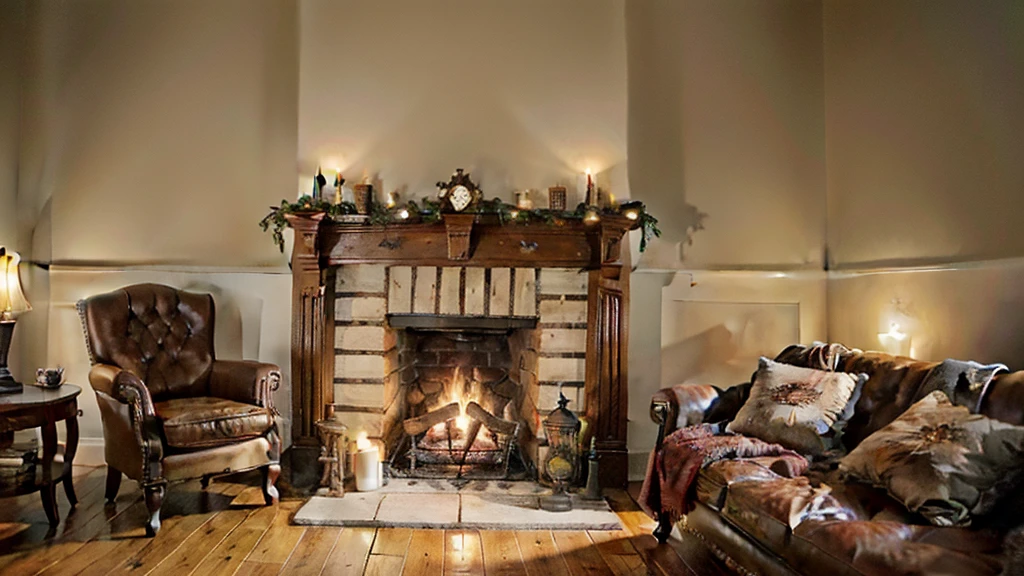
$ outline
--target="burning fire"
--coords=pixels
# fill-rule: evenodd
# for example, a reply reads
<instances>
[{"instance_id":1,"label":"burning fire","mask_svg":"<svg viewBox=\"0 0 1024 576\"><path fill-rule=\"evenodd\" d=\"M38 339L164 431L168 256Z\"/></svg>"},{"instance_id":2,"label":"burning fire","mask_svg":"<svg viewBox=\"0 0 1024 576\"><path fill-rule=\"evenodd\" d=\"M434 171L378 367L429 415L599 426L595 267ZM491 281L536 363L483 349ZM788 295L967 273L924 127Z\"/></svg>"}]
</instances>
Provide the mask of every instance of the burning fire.
<instances>
[{"instance_id":1,"label":"burning fire","mask_svg":"<svg viewBox=\"0 0 1024 576\"><path fill-rule=\"evenodd\" d=\"M455 425L463 434L469 427L469 416L466 415L466 407L475 400L466 387L466 380L462 374L462 367L458 365L452 375L452 380L451 385L446 387L449 389L449 400L443 404L459 403L459 414L455 419ZM444 434L444 421L433 425L433 433L439 435Z\"/></svg>"}]
</instances>

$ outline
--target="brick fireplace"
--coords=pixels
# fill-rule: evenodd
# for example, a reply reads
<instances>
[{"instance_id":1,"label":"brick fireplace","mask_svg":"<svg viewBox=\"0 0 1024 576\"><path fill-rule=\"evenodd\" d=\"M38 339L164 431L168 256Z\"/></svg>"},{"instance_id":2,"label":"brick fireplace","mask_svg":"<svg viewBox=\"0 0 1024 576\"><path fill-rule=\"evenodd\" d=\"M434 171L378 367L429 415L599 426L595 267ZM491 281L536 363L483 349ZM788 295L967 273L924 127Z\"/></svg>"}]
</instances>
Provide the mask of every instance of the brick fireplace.
<instances>
[{"instance_id":1,"label":"brick fireplace","mask_svg":"<svg viewBox=\"0 0 1024 576\"><path fill-rule=\"evenodd\" d=\"M543 452L541 420L556 404L559 387L588 423L587 437L594 436L603 461L602 482L607 486L624 486L626 479L626 364L629 252L622 249L622 235L636 223L619 216L606 216L599 222L563 221L556 225L503 224L483 215L447 214L442 223L375 226L324 222L322 213L288 215L296 236L292 257L293 283L292 371L293 445L300 448L317 444L314 424L330 408L352 433L363 431L382 442L399 475L436 476L467 474L466 462L486 464L470 472L491 477L534 477Z\"/></svg>"},{"instance_id":2,"label":"brick fireplace","mask_svg":"<svg viewBox=\"0 0 1024 576\"><path fill-rule=\"evenodd\" d=\"M509 455L514 458L512 475L532 475L538 461L542 418L556 406L559 388L570 400L570 406L583 415L585 402L588 273L577 269L418 267L363 264L338 267L334 277L334 414L352 430L364 431L383 442L389 458L396 457L396 473L412 473L406 454L417 434L408 434L408 419L425 417L453 402L459 403L462 418L470 401L486 408L489 415L519 427L510 450L501 463L505 470ZM442 474L421 467L418 474Z\"/></svg>"}]
</instances>

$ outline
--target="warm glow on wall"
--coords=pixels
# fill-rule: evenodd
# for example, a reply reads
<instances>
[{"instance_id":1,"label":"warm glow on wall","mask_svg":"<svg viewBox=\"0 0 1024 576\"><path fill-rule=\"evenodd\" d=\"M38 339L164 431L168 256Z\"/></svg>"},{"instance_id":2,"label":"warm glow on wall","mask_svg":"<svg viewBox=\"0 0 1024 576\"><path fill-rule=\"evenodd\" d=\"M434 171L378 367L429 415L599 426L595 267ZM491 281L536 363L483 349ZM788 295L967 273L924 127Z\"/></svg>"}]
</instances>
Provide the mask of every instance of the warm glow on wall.
<instances>
[{"instance_id":1,"label":"warm glow on wall","mask_svg":"<svg viewBox=\"0 0 1024 576\"><path fill-rule=\"evenodd\" d=\"M877 335L883 351L891 354L903 356L909 356L911 348L911 336L902 330L900 324L896 322L891 322L888 331Z\"/></svg>"}]
</instances>

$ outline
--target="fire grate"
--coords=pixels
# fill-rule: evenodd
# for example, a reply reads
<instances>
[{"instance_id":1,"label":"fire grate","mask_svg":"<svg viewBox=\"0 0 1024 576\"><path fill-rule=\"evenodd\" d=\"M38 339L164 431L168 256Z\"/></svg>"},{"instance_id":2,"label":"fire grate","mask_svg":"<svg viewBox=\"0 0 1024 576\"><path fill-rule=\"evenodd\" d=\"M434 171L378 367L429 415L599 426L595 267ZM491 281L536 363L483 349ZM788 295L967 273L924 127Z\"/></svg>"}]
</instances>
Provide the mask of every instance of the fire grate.
<instances>
[{"instance_id":1,"label":"fire grate","mask_svg":"<svg viewBox=\"0 0 1024 576\"><path fill-rule=\"evenodd\" d=\"M476 402L470 402L463 407L456 401L421 416L407 419L403 423L405 434L399 449L395 451L390 466L392 475L419 478L446 478L456 480L497 480L510 478L509 467L519 433L519 424L493 415ZM403 462L395 462L400 454Z\"/></svg>"}]
</instances>

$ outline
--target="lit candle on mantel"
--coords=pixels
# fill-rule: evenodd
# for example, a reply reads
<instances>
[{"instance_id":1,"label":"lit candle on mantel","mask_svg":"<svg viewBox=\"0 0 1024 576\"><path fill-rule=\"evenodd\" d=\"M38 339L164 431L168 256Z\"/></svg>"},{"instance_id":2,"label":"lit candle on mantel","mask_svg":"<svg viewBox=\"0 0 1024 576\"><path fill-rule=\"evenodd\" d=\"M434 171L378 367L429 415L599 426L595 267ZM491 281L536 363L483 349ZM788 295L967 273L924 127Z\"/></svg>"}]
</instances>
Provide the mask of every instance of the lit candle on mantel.
<instances>
[{"instance_id":1,"label":"lit candle on mantel","mask_svg":"<svg viewBox=\"0 0 1024 576\"><path fill-rule=\"evenodd\" d=\"M362 431L357 438L356 451L353 460L353 470L357 491L372 491L380 488L381 478L381 465L378 447L369 441L367 433Z\"/></svg>"},{"instance_id":2,"label":"lit candle on mantel","mask_svg":"<svg viewBox=\"0 0 1024 576\"><path fill-rule=\"evenodd\" d=\"M333 204L337 205L341 204L342 200L342 194L343 186L345 181L339 167L336 172L336 178L334 184L335 189L335 193L334 197Z\"/></svg>"}]
</instances>

